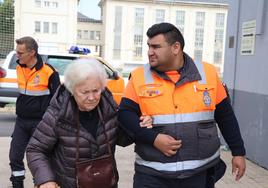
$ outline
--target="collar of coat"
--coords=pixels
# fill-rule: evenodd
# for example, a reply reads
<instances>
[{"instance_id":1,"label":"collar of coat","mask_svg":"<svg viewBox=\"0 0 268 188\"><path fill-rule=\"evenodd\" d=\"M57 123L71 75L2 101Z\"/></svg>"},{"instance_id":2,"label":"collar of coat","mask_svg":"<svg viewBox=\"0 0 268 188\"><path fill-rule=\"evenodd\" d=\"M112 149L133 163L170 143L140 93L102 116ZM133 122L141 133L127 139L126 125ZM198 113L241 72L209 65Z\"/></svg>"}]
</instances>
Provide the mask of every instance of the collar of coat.
<instances>
[{"instance_id":1,"label":"collar of coat","mask_svg":"<svg viewBox=\"0 0 268 188\"><path fill-rule=\"evenodd\" d=\"M177 70L180 75L180 78L175 85L177 87L189 82L197 81L202 79L200 74L193 60L190 56L185 53L183 53L184 61L183 67L182 67L178 70ZM164 72L162 72L158 71L152 68L151 67L152 72L156 74L158 76L166 80L172 81L171 80Z\"/></svg>"},{"instance_id":2,"label":"collar of coat","mask_svg":"<svg viewBox=\"0 0 268 188\"><path fill-rule=\"evenodd\" d=\"M68 91L64 85L61 85L57 90L52 99L50 105L58 110L58 120L70 123L70 124L74 124L77 122L77 118L76 113L78 116L78 108L74 98L72 94ZM102 113L103 118L104 122L105 122L117 115L117 109L118 107L114 100L113 100L111 92L106 87L105 90L101 92L101 97L100 101L98 105L99 106Z\"/></svg>"},{"instance_id":3,"label":"collar of coat","mask_svg":"<svg viewBox=\"0 0 268 188\"><path fill-rule=\"evenodd\" d=\"M36 57L37 57L37 63L30 69L34 69L35 67L36 71L40 70L43 66L43 62L42 58L38 53ZM24 64L20 64L19 59L16 61L18 65L21 65L19 66L26 68L24 67L28 67Z\"/></svg>"}]
</instances>

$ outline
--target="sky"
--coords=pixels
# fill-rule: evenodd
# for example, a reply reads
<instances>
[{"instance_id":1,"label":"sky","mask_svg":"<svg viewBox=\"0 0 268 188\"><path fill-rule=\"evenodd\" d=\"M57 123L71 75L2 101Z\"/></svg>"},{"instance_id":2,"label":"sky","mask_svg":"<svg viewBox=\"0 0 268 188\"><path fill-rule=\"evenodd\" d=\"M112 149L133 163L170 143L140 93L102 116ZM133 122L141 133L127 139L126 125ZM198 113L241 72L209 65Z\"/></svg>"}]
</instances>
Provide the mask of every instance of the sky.
<instances>
[{"instance_id":1,"label":"sky","mask_svg":"<svg viewBox=\"0 0 268 188\"><path fill-rule=\"evenodd\" d=\"M99 8L98 3L101 1L99 0L80 0L78 7L78 11L83 14L90 18L96 19L100 19L100 6Z\"/></svg>"}]
</instances>

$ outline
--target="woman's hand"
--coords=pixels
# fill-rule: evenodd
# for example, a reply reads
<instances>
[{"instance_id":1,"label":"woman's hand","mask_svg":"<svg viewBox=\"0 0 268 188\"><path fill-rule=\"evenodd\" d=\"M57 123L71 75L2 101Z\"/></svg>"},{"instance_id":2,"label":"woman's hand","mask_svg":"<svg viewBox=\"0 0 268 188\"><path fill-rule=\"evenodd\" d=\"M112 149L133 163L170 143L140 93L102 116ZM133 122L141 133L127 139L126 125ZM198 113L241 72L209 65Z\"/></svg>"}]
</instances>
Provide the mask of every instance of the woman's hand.
<instances>
[{"instance_id":1,"label":"woman's hand","mask_svg":"<svg viewBox=\"0 0 268 188\"><path fill-rule=\"evenodd\" d=\"M40 185L39 188L58 188L57 183L55 182L47 182L45 183Z\"/></svg>"},{"instance_id":2,"label":"woman's hand","mask_svg":"<svg viewBox=\"0 0 268 188\"><path fill-rule=\"evenodd\" d=\"M153 127L152 123L153 125L153 118L150 116L141 116L140 119L140 127L152 128Z\"/></svg>"}]
</instances>

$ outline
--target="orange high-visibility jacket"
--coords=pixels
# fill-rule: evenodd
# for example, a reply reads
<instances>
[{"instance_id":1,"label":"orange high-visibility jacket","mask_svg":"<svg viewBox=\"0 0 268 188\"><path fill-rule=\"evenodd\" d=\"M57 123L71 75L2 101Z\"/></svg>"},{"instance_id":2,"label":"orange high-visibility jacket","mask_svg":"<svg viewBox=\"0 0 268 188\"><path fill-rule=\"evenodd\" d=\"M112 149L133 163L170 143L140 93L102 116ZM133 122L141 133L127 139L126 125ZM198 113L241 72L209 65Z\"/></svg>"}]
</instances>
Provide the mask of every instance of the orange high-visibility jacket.
<instances>
[{"instance_id":1,"label":"orange high-visibility jacket","mask_svg":"<svg viewBox=\"0 0 268 188\"><path fill-rule=\"evenodd\" d=\"M42 58L38 54L37 58L37 62L33 68L28 68L22 64L18 64L16 68L17 72L17 79L19 92L20 94L17 99L16 104L16 113L19 117L24 118L36 118L40 119L43 115L47 108L49 104L50 100L57 88L60 84L59 76L56 70L50 65L43 62Z\"/></svg>"},{"instance_id":2,"label":"orange high-visibility jacket","mask_svg":"<svg viewBox=\"0 0 268 188\"><path fill-rule=\"evenodd\" d=\"M46 64L44 64L42 68L40 70L36 70L36 68L31 69L26 67L21 66L17 66L17 79L19 91L22 94L33 96L38 96L49 95L50 93L48 86L50 77L54 72L54 71L51 67Z\"/></svg>"},{"instance_id":3,"label":"orange high-visibility jacket","mask_svg":"<svg viewBox=\"0 0 268 188\"><path fill-rule=\"evenodd\" d=\"M175 155L171 157L167 157L151 145L148 145L137 142L135 150L137 154L136 159L136 169L152 174L171 177L177 177L182 178L187 177L206 169L216 164L219 159L219 151L220 143L217 132L216 124L214 120L214 112L216 104L220 103L226 96L226 94L220 82L214 67L206 63L197 62L188 65L197 67L197 71L192 75L200 74L199 78L192 81L187 81L181 84L175 84L171 80L167 80L151 70L149 63L142 67L138 68L131 73L131 78L125 92L125 97L137 102L143 115L149 115L153 117L153 129L157 132L170 135L176 139L182 139L182 146Z\"/></svg>"}]
</instances>

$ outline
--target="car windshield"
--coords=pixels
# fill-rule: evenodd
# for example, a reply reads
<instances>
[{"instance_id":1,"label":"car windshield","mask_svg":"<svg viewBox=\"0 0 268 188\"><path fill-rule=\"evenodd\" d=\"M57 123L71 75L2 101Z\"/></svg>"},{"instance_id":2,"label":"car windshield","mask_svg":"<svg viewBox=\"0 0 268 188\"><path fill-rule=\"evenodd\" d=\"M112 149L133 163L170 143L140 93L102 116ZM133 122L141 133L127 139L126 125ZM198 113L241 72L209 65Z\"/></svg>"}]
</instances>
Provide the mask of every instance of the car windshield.
<instances>
[{"instance_id":1,"label":"car windshield","mask_svg":"<svg viewBox=\"0 0 268 188\"><path fill-rule=\"evenodd\" d=\"M68 64L72 63L76 58L74 57L63 57L61 56L60 58L56 56L50 56L48 57L46 62L51 65L58 71L60 75L63 75L66 68Z\"/></svg>"},{"instance_id":2,"label":"car windshield","mask_svg":"<svg viewBox=\"0 0 268 188\"><path fill-rule=\"evenodd\" d=\"M73 60L77 59L77 57L62 56L52 55L41 55L43 61L51 65L58 71L60 75L63 75L64 73L64 71L68 64L72 63ZM17 58L15 53L12 57L11 62L9 66L10 69L16 69L17 63L16 64Z\"/></svg>"},{"instance_id":3,"label":"car windshield","mask_svg":"<svg viewBox=\"0 0 268 188\"><path fill-rule=\"evenodd\" d=\"M53 67L60 73L58 74L63 76L65 70L68 64L72 63L75 60L79 58L74 56L55 55L47 55L41 54L43 61L53 66ZM104 67L108 76L110 79L114 77L114 71L105 64L103 62L102 64ZM12 57L9 67L9 69L14 69L15 71L17 64L16 62L17 58L15 53Z\"/></svg>"}]
</instances>

